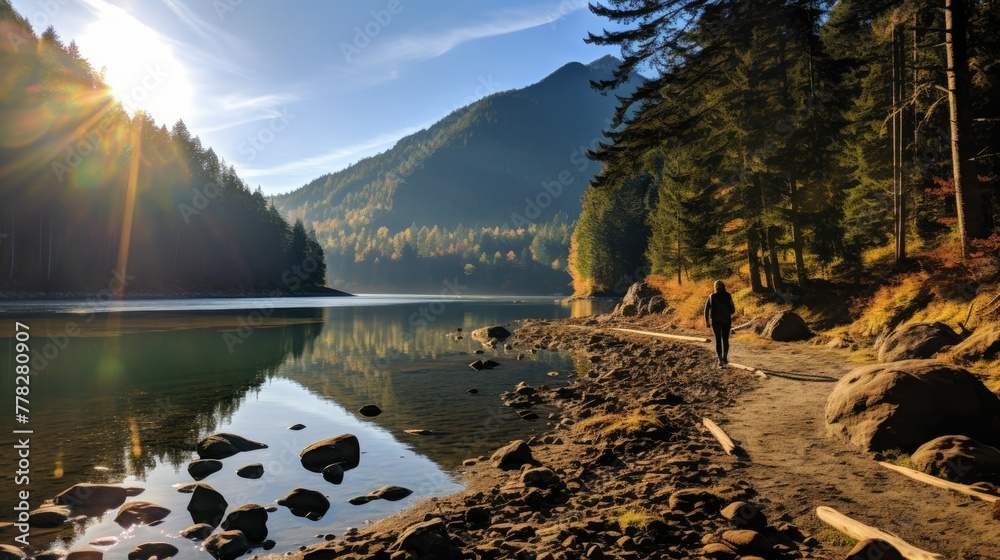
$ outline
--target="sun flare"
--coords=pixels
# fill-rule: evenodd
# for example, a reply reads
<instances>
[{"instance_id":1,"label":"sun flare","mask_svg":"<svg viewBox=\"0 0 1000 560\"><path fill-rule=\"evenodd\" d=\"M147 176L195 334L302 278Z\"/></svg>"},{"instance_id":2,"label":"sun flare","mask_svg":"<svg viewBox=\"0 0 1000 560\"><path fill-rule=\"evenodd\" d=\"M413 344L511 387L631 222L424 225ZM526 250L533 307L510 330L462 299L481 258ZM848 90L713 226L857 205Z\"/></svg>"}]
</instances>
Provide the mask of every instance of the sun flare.
<instances>
[{"instance_id":1,"label":"sun flare","mask_svg":"<svg viewBox=\"0 0 1000 560\"><path fill-rule=\"evenodd\" d=\"M161 35L143 24L119 8L108 7L97 21L90 24L76 41L83 55L96 70L104 69L104 78L112 93L131 114L143 109L159 123L169 126L181 118L191 119L193 111L193 89L184 66L175 55L172 44Z\"/></svg>"}]
</instances>

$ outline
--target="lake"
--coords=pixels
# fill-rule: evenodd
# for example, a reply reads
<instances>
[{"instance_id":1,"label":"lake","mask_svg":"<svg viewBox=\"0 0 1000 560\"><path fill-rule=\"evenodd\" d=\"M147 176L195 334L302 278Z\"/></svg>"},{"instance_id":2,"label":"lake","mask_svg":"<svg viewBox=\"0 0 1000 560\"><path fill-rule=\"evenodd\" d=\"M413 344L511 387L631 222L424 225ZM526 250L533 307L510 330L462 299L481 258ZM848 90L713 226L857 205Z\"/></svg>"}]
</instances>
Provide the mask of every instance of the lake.
<instances>
[{"instance_id":1,"label":"lake","mask_svg":"<svg viewBox=\"0 0 1000 560\"><path fill-rule=\"evenodd\" d=\"M0 474L0 521L13 521L16 491L29 489L31 508L78 482L103 482L143 488L140 498L172 510L161 524L124 530L114 523L115 510L56 529L31 529L31 543L36 549L81 547L101 537L117 537L120 543L103 549L107 559L124 558L133 547L147 541L169 541L182 550L177 558L205 557L198 544L178 536L193 521L185 509L190 495L177 492L178 485L194 482L186 469L198 440L213 432L231 432L267 444L268 448L223 459L224 468L202 480L226 496L230 508L250 502L268 506L297 486L317 490L329 496L332 508L318 522L294 516L283 506L268 516L269 538L278 542L273 552L291 551L327 532L341 537L346 529L396 513L421 499L459 491L461 461L487 453L499 444L546 430L546 418L527 422L502 405L497 395L524 380L530 384L565 384L572 380L576 368L569 355L518 348L487 350L485 355L501 363L497 369L477 372L469 367L481 345L468 336L473 329L528 317L555 318L591 313L591 301L565 306L550 298L528 298L367 296L351 298L225 299L112 302L4 302L0 307L0 362L4 371L3 428L0 439L7 467ZM361 465L347 472L342 484L334 485L301 466L298 453L310 443L343 433L355 434L361 442ZM15 322L29 326L32 366L27 425L14 421ZM14 473L16 429L30 429L30 483L18 486ZM380 500L354 507L347 500L391 483L409 488L414 494L396 503ZM264 476L256 480L241 479L234 471L253 462L263 464ZM378 405L384 413L370 419L356 411L368 403ZM3 543L13 543L14 527L0 531ZM432 430L432 435L414 436L404 430ZM287 429L298 422L307 426L298 432Z\"/></svg>"}]
</instances>

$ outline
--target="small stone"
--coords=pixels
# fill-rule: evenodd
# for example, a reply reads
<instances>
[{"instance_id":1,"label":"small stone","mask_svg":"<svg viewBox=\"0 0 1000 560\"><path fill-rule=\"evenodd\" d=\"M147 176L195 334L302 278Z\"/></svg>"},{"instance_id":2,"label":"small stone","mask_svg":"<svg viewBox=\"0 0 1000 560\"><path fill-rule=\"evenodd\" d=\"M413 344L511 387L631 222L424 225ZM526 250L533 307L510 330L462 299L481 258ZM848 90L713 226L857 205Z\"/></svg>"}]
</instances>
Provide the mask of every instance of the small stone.
<instances>
[{"instance_id":1,"label":"small stone","mask_svg":"<svg viewBox=\"0 0 1000 560\"><path fill-rule=\"evenodd\" d=\"M203 540L209 536L214 529L212 525L205 523L199 523L190 526L181 531L180 535L186 539L195 540Z\"/></svg>"},{"instance_id":2,"label":"small stone","mask_svg":"<svg viewBox=\"0 0 1000 560\"><path fill-rule=\"evenodd\" d=\"M237 475L243 478L252 479L258 479L262 477L264 473L264 469L263 465L259 463L247 465L237 470Z\"/></svg>"},{"instance_id":3,"label":"small stone","mask_svg":"<svg viewBox=\"0 0 1000 560\"><path fill-rule=\"evenodd\" d=\"M115 522L126 529L134 525L151 524L161 520L171 513L169 509L147 501L135 501L123 505L119 510L115 518Z\"/></svg>"},{"instance_id":4,"label":"small stone","mask_svg":"<svg viewBox=\"0 0 1000 560\"><path fill-rule=\"evenodd\" d=\"M377 416L382 413L382 410L377 406L373 404L369 404L364 406L359 409L360 414L366 417L373 417Z\"/></svg>"},{"instance_id":5,"label":"small stone","mask_svg":"<svg viewBox=\"0 0 1000 560\"><path fill-rule=\"evenodd\" d=\"M219 460L215 459L199 459L189 462L187 469L188 473L197 481L201 480L216 472L220 471L223 467L223 463Z\"/></svg>"},{"instance_id":6,"label":"small stone","mask_svg":"<svg viewBox=\"0 0 1000 560\"><path fill-rule=\"evenodd\" d=\"M301 430L305 428L306 426L302 424L298 423L288 427L287 429L295 431Z\"/></svg>"},{"instance_id":7,"label":"small stone","mask_svg":"<svg viewBox=\"0 0 1000 560\"><path fill-rule=\"evenodd\" d=\"M209 536L204 542L204 549L215 558L219 560L232 560L241 556L248 552L251 548L248 539L241 531L235 530L230 530L217 533Z\"/></svg>"},{"instance_id":8,"label":"small stone","mask_svg":"<svg viewBox=\"0 0 1000 560\"><path fill-rule=\"evenodd\" d=\"M322 474L324 480L333 484L341 484L344 478L345 471L340 463L334 463L336 464L329 465L323 469Z\"/></svg>"},{"instance_id":9,"label":"small stone","mask_svg":"<svg viewBox=\"0 0 1000 560\"><path fill-rule=\"evenodd\" d=\"M149 560L153 558L160 560L164 560L174 556L179 552L178 548L169 543L163 542L154 542L152 543L144 543L137 546L131 551L127 555L128 560Z\"/></svg>"}]
</instances>

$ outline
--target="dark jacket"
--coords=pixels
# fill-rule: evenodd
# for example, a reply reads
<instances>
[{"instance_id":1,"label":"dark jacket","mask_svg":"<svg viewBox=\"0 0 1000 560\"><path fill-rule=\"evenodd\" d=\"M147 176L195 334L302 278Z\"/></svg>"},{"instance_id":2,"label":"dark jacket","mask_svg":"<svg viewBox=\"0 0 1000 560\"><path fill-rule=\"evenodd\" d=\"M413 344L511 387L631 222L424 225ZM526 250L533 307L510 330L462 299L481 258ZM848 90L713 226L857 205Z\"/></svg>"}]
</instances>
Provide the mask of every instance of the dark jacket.
<instances>
[{"instance_id":1,"label":"dark jacket","mask_svg":"<svg viewBox=\"0 0 1000 560\"><path fill-rule=\"evenodd\" d=\"M724 291L711 294L706 301L705 310L705 318L706 322L722 324L731 324L732 320L732 316L736 311L732 297L730 293Z\"/></svg>"}]
</instances>

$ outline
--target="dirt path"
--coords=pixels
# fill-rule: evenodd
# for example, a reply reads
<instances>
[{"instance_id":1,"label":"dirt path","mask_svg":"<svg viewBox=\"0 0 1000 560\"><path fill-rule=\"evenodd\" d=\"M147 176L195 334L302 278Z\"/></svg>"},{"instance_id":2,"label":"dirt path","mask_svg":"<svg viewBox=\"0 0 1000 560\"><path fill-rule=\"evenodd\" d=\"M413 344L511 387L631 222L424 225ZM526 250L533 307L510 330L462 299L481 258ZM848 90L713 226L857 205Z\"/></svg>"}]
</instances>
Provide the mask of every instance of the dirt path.
<instances>
[{"instance_id":1,"label":"dirt path","mask_svg":"<svg viewBox=\"0 0 1000 560\"><path fill-rule=\"evenodd\" d=\"M837 380L858 365L848 362L844 353L802 343L766 343L735 342L730 360L765 370L769 378L759 381L758 388L741 396L735 405L725 411L725 428L751 458L746 476L770 509L787 512L798 526L818 534L826 528L814 515L816 506L828 505L858 520L904 538L913 545L955 560L1000 559L1000 524L991 518L991 505L950 491L934 488L880 467L871 454L826 436L824 416L826 401ZM825 557L842 558L842 553Z\"/></svg>"}]
</instances>

